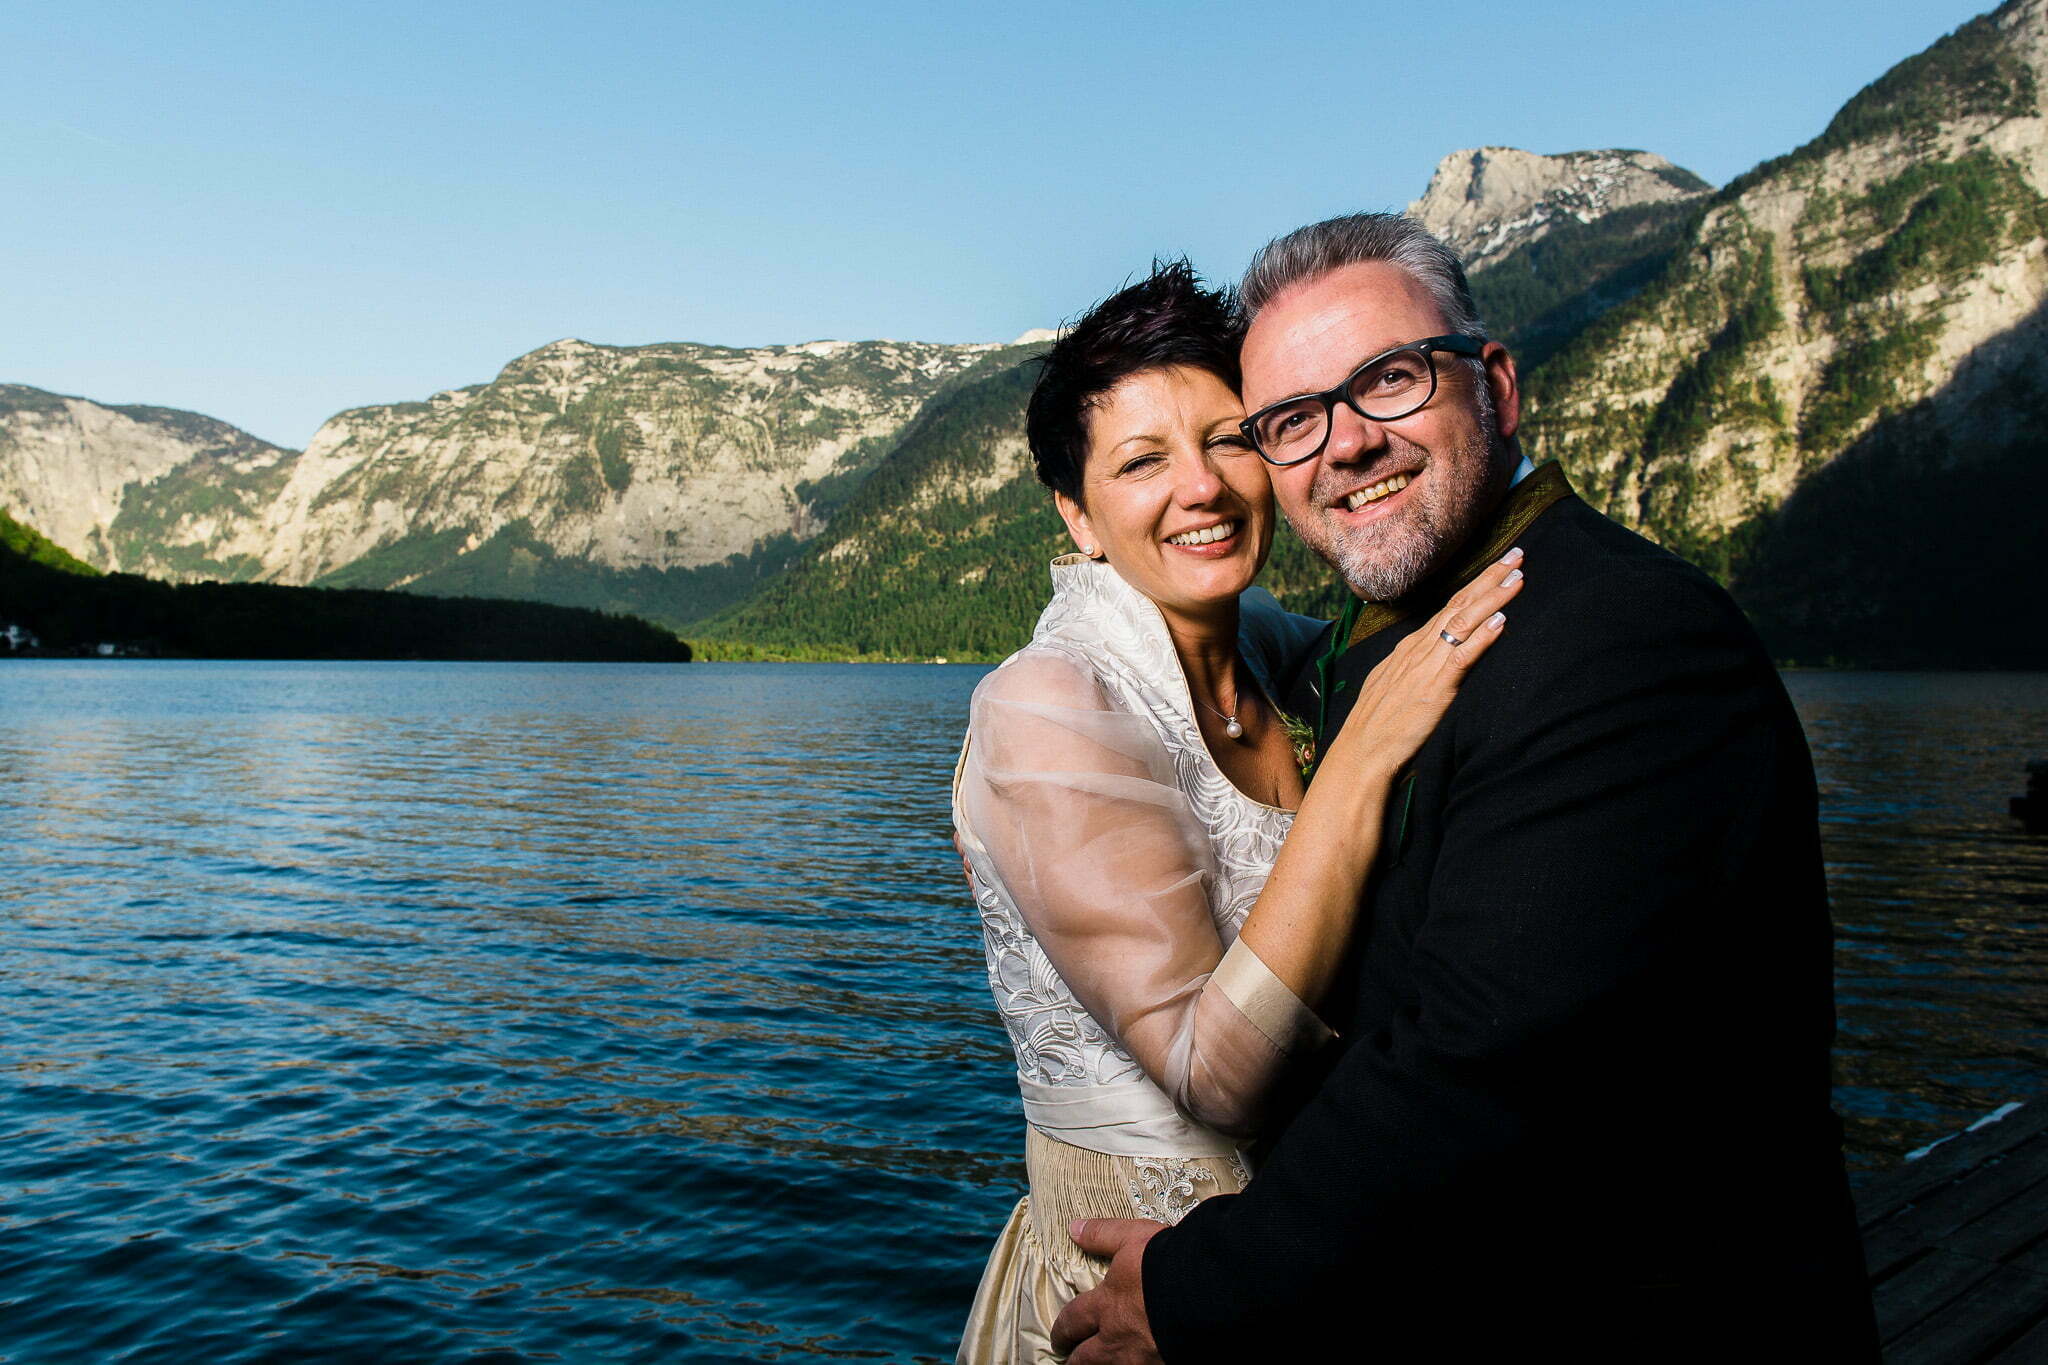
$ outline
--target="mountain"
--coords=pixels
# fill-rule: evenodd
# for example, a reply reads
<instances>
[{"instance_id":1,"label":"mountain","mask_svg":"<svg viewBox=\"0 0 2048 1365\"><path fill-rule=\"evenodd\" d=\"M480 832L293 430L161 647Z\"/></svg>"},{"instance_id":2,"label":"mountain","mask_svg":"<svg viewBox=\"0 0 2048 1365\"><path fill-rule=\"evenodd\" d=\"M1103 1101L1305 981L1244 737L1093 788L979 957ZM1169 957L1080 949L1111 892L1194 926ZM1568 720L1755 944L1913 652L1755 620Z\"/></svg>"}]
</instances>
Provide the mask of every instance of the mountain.
<instances>
[{"instance_id":1,"label":"mountain","mask_svg":"<svg viewBox=\"0 0 2048 1365\"><path fill-rule=\"evenodd\" d=\"M261 508L277 490L297 453L274 446L225 423L191 412L151 406L112 406L20 385L0 384L0 506L11 507L60 544L79 548L83 558L102 569L171 572L208 565L171 563L121 518L132 493L163 481L196 484L212 490L201 515L247 515Z\"/></svg>"},{"instance_id":2,"label":"mountain","mask_svg":"<svg viewBox=\"0 0 2048 1365\"><path fill-rule=\"evenodd\" d=\"M1027 625L1043 602L1045 562L1058 552L1058 521L1031 473L1021 417L1035 376L1035 365L1013 364L931 403L909 426L887 456L794 564L741 605L702 623L698 635L724 642L703 647L712 656L782 657L1001 657L1019 644L1018 623Z\"/></svg>"},{"instance_id":3,"label":"mountain","mask_svg":"<svg viewBox=\"0 0 2048 1365\"><path fill-rule=\"evenodd\" d=\"M1036 376L1036 367L1026 362L997 372L934 401L814 543L781 574L741 604L700 624L696 637L708 657L999 659L1022 644L1047 595L1046 562L1072 546L1033 472L1023 433L1023 412ZM1333 614L1341 603L1330 573L1282 525L1263 583L1297 610Z\"/></svg>"},{"instance_id":4,"label":"mountain","mask_svg":"<svg viewBox=\"0 0 2048 1365\"><path fill-rule=\"evenodd\" d=\"M2048 0L2013 0L1890 70L1852 99L1817 139L1716 191L1658 158L1607 152L1548 158L1490 148L1448 157L1416 210L1480 254L1473 291L1524 359L1531 455L1559 459L1594 503L1729 581L1780 658L1916 666L2048 666L2048 644L2017 624L2039 615L2026 593L2030 520L2048 492L2048 337L2043 336L2048 274L2048 132L2037 96L2048 60ZM961 391L920 418L818 541L751 599L703 624L701 635L776 652L832 651L902 656L998 655L1022 642L1045 591L1043 560L1061 546L1058 523L1028 473L1019 432L1028 376L1016 373ZM1268 581L1292 608L1328 612L1328 574L1283 538Z\"/></svg>"},{"instance_id":5,"label":"mountain","mask_svg":"<svg viewBox=\"0 0 2048 1365\"><path fill-rule=\"evenodd\" d=\"M2024 588L2033 517L2048 490L2048 199L2048 131L2039 96L2048 66L2048 0L2012 0L1900 64L1853 98L1816 140L1743 176L1712 197L1666 265L1639 292L1587 325L1537 371L1529 427L1534 455L1559 459L1596 503L1729 581L1782 656L1908 664L2048 664L2037 633L2012 627L2039 614Z\"/></svg>"},{"instance_id":6,"label":"mountain","mask_svg":"<svg viewBox=\"0 0 2048 1365\"><path fill-rule=\"evenodd\" d=\"M258 580L534 598L645 614L680 624L713 609L786 561L872 468L892 436L932 395L1010 352L1005 346L831 341L747 350L681 343L617 348L564 339L510 362L493 381L411 402L353 409L327 421L302 453L275 448L211 419L164 409L115 408L15 387L0 392L0 495L102 566L186 579Z\"/></svg>"},{"instance_id":7,"label":"mountain","mask_svg":"<svg viewBox=\"0 0 2048 1365\"><path fill-rule=\"evenodd\" d=\"M1604 150L1545 156L1500 146L1454 152L1440 162L1424 195L1407 211L1462 254L1480 311L1493 334L1512 345L1525 371L1534 368L1595 317L1631 297L1668 263L1713 187L1694 174L1646 151Z\"/></svg>"},{"instance_id":8,"label":"mountain","mask_svg":"<svg viewBox=\"0 0 2048 1365\"><path fill-rule=\"evenodd\" d=\"M2011 0L1888 71L1849 101L1816 139L1716 189L1658 156L1613 150L1547 156L1491 146L1448 156L1412 210L1471 253L1474 295L1523 362L1531 454L1560 460L1593 502L1721 575L1757 619L1781 659L2048 667L2048 647L2029 631L2022 550L2048 474L2041 436L2048 413L2048 132L2039 97L2048 62L2048 0ZM1043 560L1060 547L1059 524L1029 471L1020 433L1037 336L1003 347L831 342L742 350L685 344L614 348L563 340L510 363L493 383L336 416L301 454L272 447L206 418L0 388L0 498L104 569L528 598L632 612L683 625L718 651L792 656L997 657L1022 642L1045 591ZM1267 581L1293 608L1327 613L1337 602L1329 574L1283 535Z\"/></svg>"},{"instance_id":9,"label":"mountain","mask_svg":"<svg viewBox=\"0 0 2048 1365\"><path fill-rule=\"evenodd\" d=\"M1709 193L1712 187L1698 176L1654 154L1636 150L1612 149L1543 155L1497 146L1453 152L1439 163L1423 196L1409 205L1406 212L1459 253L1469 272L1484 271L1560 228L1586 224L1621 210L1685 202Z\"/></svg>"},{"instance_id":10,"label":"mountain","mask_svg":"<svg viewBox=\"0 0 2048 1365\"><path fill-rule=\"evenodd\" d=\"M990 374L934 401L904 432L875 472L803 554L744 602L699 624L698 633L710 651L744 657L1001 657L1019 644L1046 596L1044 562L1065 547L1062 528L1031 472L1022 418L1035 372L1026 365ZM1451 242L1485 253L1472 281L1490 315L1540 329L1569 309L1588 317L1628 294L1621 284L1663 260L1691 208L1711 187L1661 158L1639 152L1589 152L1546 157L1504 148L1483 148L1446 156L1414 212ZM1340 593L1326 568L1282 527L1263 582L1299 611L1335 613ZM1498 274L1512 274L1513 284L1489 296L1486 286Z\"/></svg>"}]
</instances>

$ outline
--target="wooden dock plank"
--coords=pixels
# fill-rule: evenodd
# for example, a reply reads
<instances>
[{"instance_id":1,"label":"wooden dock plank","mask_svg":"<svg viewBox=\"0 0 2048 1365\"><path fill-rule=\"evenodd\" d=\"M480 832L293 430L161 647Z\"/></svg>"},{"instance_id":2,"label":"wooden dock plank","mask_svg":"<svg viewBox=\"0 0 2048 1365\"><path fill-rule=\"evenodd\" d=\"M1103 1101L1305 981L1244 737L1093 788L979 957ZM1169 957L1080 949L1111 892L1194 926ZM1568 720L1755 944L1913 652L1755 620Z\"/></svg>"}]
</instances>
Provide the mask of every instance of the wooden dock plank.
<instances>
[{"instance_id":1,"label":"wooden dock plank","mask_svg":"<svg viewBox=\"0 0 2048 1365\"><path fill-rule=\"evenodd\" d=\"M1922 1257L1885 1284L1882 1293L1873 1295L1880 1343L1890 1343L1988 1278L1998 1266L1938 1249Z\"/></svg>"},{"instance_id":2,"label":"wooden dock plank","mask_svg":"<svg viewBox=\"0 0 2048 1365\"><path fill-rule=\"evenodd\" d=\"M2037 1325L2048 1315L2048 1278L2013 1266L2000 1266L1975 1286L1953 1300L1884 1348L1886 1365L1953 1365L1957 1362L1978 1360Z\"/></svg>"},{"instance_id":3,"label":"wooden dock plank","mask_svg":"<svg viewBox=\"0 0 2048 1365\"><path fill-rule=\"evenodd\" d=\"M2048 1180L2036 1180L2030 1183L2010 1182L2004 1201L1945 1240L1943 1246L1962 1254L1997 1262L2015 1262L2037 1246L2048 1232ZM2028 1267L2048 1272L2048 1265Z\"/></svg>"},{"instance_id":4,"label":"wooden dock plank","mask_svg":"<svg viewBox=\"0 0 2048 1365\"><path fill-rule=\"evenodd\" d=\"M2038 1365L2048 1358L2048 1322L2043 1322L2030 1329L2012 1343L2000 1349L1986 1361L1986 1365Z\"/></svg>"},{"instance_id":5,"label":"wooden dock plank","mask_svg":"<svg viewBox=\"0 0 2048 1365\"><path fill-rule=\"evenodd\" d=\"M1966 1131L1936 1145L1929 1153L1872 1182L1858 1196L1859 1217L1866 1226L1895 1212L1991 1158L2048 1129L2048 1102L2036 1101L1974 1131Z\"/></svg>"},{"instance_id":6,"label":"wooden dock plank","mask_svg":"<svg viewBox=\"0 0 2048 1365\"><path fill-rule=\"evenodd\" d=\"M2030 1246L2009 1257L2009 1262L2037 1273L2048 1274L2048 1236Z\"/></svg>"},{"instance_id":7,"label":"wooden dock plank","mask_svg":"<svg viewBox=\"0 0 2048 1365\"><path fill-rule=\"evenodd\" d=\"M1926 1247L1941 1244L1967 1226L2007 1204L2022 1191L2048 1179L2048 1133L1997 1155L1966 1174L1925 1193L1922 1198L1878 1223L1865 1225L1866 1267L1873 1278L1882 1279L1891 1269Z\"/></svg>"},{"instance_id":8,"label":"wooden dock plank","mask_svg":"<svg viewBox=\"0 0 2048 1365\"><path fill-rule=\"evenodd\" d=\"M1956 1136L1859 1191L1857 1202L1886 1365L2043 1365L2048 1362L2048 1096Z\"/></svg>"}]
</instances>

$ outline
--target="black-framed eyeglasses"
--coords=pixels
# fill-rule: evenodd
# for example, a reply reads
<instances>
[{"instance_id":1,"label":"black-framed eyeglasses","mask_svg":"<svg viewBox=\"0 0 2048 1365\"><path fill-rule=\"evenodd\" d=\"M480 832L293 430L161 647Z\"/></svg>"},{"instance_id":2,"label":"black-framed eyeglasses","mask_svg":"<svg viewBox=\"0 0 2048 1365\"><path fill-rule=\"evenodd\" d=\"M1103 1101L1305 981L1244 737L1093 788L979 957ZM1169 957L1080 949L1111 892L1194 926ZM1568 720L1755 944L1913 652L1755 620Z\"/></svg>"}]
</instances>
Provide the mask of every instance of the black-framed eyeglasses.
<instances>
[{"instance_id":1,"label":"black-framed eyeglasses","mask_svg":"<svg viewBox=\"0 0 2048 1365\"><path fill-rule=\"evenodd\" d=\"M1242 433L1267 463L1280 468L1301 463L1321 455L1332 431L1335 404L1341 401L1365 419L1385 422L1408 416L1429 403L1438 386L1433 354L1439 352L1466 357L1480 357L1485 343L1470 336L1455 334L1428 338L1396 347L1366 360L1340 384L1324 392L1287 399L1258 410L1239 424Z\"/></svg>"}]
</instances>

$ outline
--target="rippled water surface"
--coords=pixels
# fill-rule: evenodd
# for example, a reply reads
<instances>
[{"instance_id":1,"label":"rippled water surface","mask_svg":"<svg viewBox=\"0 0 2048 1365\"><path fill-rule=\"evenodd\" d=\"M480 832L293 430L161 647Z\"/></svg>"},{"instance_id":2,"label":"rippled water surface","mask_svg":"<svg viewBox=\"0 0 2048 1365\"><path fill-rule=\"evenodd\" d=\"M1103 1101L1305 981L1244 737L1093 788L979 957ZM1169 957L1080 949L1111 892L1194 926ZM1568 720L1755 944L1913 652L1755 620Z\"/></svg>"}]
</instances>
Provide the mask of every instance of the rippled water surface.
<instances>
[{"instance_id":1,"label":"rippled water surface","mask_svg":"<svg viewBox=\"0 0 2048 1365\"><path fill-rule=\"evenodd\" d=\"M1822 831L1837 929L1837 1107L1845 1119L1852 1173L1870 1173L2010 1100L2030 1098L2048 1088L2048 835L2029 834L2009 814L2008 801L2027 790L2027 762L2048 760L2048 675L1794 672L1785 678L1807 729L1821 791Z\"/></svg>"},{"instance_id":2,"label":"rippled water surface","mask_svg":"<svg viewBox=\"0 0 2048 1365\"><path fill-rule=\"evenodd\" d=\"M0 662L0 1100L0 1359L945 1360L987 1247L1022 1183L1014 1090L946 833L946 784L976 667L467 665ZM2048 757L2048 677L1794 674L1789 679L1817 749L1841 942L1841 1103L1858 1167L1870 1168L2048 1080L2048 838L2024 835L2004 812L2030 757Z\"/></svg>"}]
</instances>

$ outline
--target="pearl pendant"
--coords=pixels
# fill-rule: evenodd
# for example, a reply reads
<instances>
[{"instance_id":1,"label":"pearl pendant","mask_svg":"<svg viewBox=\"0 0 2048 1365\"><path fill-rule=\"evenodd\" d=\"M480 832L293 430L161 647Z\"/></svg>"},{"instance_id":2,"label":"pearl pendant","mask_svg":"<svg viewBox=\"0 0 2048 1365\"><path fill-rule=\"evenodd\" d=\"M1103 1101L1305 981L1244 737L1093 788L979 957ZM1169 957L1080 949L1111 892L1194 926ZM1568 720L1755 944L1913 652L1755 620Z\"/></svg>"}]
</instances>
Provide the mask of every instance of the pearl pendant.
<instances>
[{"instance_id":1,"label":"pearl pendant","mask_svg":"<svg viewBox=\"0 0 2048 1365\"><path fill-rule=\"evenodd\" d=\"M1225 734L1233 740L1239 740L1243 738L1244 728L1235 716L1226 716Z\"/></svg>"}]
</instances>

